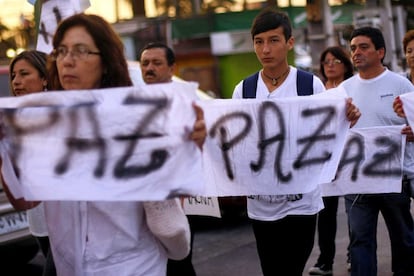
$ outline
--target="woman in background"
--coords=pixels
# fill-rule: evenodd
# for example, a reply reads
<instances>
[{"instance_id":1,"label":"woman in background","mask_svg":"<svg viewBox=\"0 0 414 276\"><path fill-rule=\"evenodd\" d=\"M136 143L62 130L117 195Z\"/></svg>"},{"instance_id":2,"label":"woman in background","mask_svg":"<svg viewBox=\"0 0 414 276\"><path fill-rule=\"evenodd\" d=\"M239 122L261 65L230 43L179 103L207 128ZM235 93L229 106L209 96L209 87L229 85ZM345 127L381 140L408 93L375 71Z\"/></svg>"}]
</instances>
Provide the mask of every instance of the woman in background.
<instances>
[{"instance_id":1,"label":"woman in background","mask_svg":"<svg viewBox=\"0 0 414 276\"><path fill-rule=\"evenodd\" d=\"M354 72L353 66L349 55L342 47L338 46L329 47L322 52L320 59L320 72L323 81L325 85L326 89L334 88L338 86L343 80L347 79L352 76L353 76Z\"/></svg>"},{"instance_id":2,"label":"woman in background","mask_svg":"<svg viewBox=\"0 0 414 276\"><path fill-rule=\"evenodd\" d=\"M407 74L407 78L414 84L414 30L408 30L404 36L403 41L403 48L405 55L407 66L409 70Z\"/></svg>"},{"instance_id":3,"label":"woman in background","mask_svg":"<svg viewBox=\"0 0 414 276\"><path fill-rule=\"evenodd\" d=\"M47 78L46 65L47 55L42 52L34 50L28 50L20 53L12 60L9 66L9 78L11 91L14 96L21 96L32 93L36 93L49 90ZM56 275L52 254L51 254L47 228L43 204L41 203L35 208L27 210L28 221L31 234L35 237L46 260L43 269L43 276L47 276Z\"/></svg>"}]
</instances>

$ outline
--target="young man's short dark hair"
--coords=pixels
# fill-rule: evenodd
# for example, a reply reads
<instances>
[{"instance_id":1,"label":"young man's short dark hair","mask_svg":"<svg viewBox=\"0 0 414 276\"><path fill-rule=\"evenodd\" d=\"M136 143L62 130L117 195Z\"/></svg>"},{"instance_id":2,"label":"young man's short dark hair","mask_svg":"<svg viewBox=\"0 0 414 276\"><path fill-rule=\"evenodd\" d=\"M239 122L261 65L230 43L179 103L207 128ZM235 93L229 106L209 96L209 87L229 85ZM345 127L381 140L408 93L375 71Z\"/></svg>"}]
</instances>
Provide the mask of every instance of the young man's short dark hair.
<instances>
[{"instance_id":1,"label":"young man's short dark hair","mask_svg":"<svg viewBox=\"0 0 414 276\"><path fill-rule=\"evenodd\" d=\"M276 10L272 8L266 8L259 13L255 18L252 24L251 29L251 35L254 40L255 35L275 29L281 27L283 28L283 31L286 41L292 36L292 29L290 20L287 14L281 11Z\"/></svg>"}]
</instances>

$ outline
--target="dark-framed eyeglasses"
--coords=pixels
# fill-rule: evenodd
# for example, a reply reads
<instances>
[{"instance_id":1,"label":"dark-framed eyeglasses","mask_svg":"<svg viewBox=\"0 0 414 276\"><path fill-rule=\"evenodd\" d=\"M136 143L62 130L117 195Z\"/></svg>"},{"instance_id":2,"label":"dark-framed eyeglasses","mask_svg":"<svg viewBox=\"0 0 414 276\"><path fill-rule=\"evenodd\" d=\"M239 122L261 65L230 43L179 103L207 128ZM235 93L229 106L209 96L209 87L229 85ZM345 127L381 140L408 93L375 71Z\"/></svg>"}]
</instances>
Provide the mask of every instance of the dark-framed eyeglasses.
<instances>
[{"instance_id":1,"label":"dark-framed eyeglasses","mask_svg":"<svg viewBox=\"0 0 414 276\"><path fill-rule=\"evenodd\" d=\"M334 59L332 60L327 60L322 62L323 65L334 65L341 64L342 62L342 61L338 59Z\"/></svg>"},{"instance_id":2,"label":"dark-framed eyeglasses","mask_svg":"<svg viewBox=\"0 0 414 276\"><path fill-rule=\"evenodd\" d=\"M61 60L67 56L69 54L74 59L79 60L83 60L87 59L89 55L99 55L102 53L92 51L85 45L79 44L81 45L76 45L70 50L65 46L60 46L53 50L51 54L52 58L55 60Z\"/></svg>"}]
</instances>

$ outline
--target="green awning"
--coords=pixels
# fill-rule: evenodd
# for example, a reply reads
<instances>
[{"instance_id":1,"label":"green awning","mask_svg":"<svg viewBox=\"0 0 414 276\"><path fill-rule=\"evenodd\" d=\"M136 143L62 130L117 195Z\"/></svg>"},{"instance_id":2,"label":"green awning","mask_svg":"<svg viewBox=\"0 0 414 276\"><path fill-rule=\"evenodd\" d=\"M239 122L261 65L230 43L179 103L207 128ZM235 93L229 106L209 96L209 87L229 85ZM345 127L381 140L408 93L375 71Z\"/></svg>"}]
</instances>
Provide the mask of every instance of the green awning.
<instances>
[{"instance_id":1,"label":"green awning","mask_svg":"<svg viewBox=\"0 0 414 276\"><path fill-rule=\"evenodd\" d=\"M208 37L211 32L233 31L240 30L249 30L254 18L259 12L259 10L249 10L241 12L236 12L213 14L195 18L183 19L178 19L172 20L172 39L184 39L204 37ZM352 15L354 10L360 10L364 7L360 5L344 5L332 6L331 11L334 24L352 24L353 17ZM280 8L287 13L291 19L293 28L299 28L306 27L306 11L305 7L286 7L288 8Z\"/></svg>"}]
</instances>

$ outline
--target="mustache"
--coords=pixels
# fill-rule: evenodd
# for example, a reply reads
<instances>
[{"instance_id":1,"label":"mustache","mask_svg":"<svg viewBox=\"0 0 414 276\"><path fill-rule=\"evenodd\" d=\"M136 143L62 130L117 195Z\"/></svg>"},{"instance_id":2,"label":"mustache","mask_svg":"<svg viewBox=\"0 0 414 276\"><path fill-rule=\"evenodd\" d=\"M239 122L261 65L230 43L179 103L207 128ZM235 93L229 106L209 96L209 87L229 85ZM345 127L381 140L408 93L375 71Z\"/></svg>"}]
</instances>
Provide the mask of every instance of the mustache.
<instances>
[{"instance_id":1,"label":"mustache","mask_svg":"<svg viewBox=\"0 0 414 276\"><path fill-rule=\"evenodd\" d=\"M155 78L156 75L154 71L147 71L145 74L145 76L154 76Z\"/></svg>"}]
</instances>

